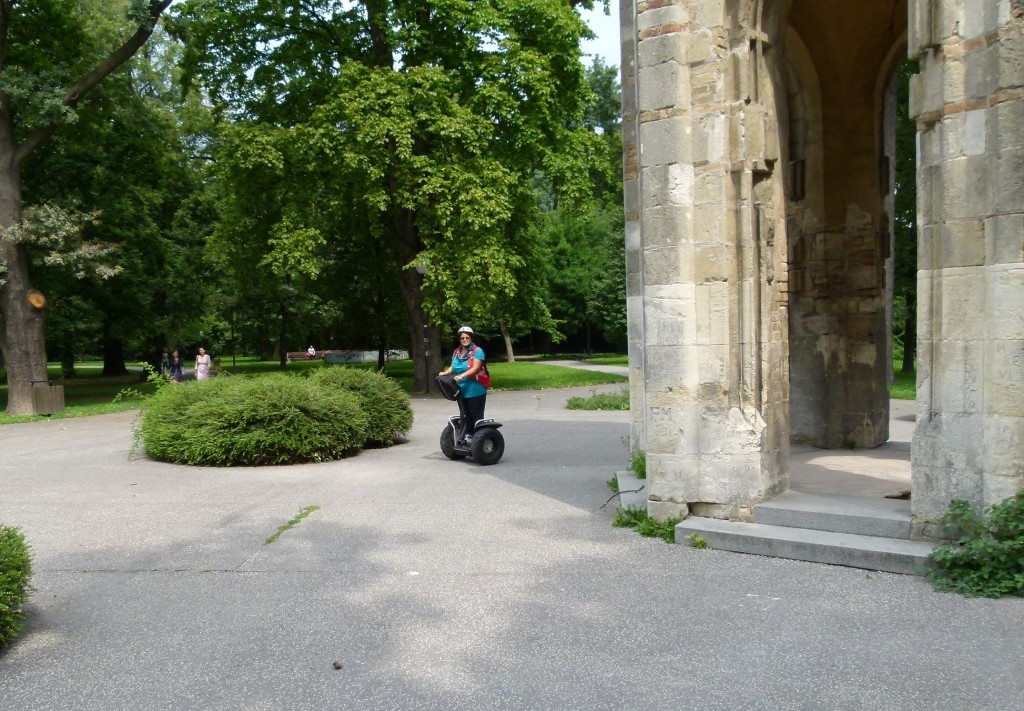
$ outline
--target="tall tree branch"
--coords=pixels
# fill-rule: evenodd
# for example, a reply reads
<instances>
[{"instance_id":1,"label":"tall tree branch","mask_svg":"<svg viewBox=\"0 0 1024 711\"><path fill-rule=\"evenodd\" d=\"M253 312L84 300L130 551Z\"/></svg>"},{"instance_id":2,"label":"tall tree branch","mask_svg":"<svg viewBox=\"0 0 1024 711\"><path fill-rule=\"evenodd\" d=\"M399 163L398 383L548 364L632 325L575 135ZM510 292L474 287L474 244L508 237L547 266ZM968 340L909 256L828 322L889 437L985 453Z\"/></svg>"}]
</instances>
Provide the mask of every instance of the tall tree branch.
<instances>
[{"instance_id":1,"label":"tall tree branch","mask_svg":"<svg viewBox=\"0 0 1024 711\"><path fill-rule=\"evenodd\" d=\"M172 0L151 0L148 10L149 14L148 21L139 26L136 32L94 69L80 79L66 92L62 102L64 106L75 107L82 97L131 58L145 43L151 35L162 12L171 4ZM26 157L47 140L56 131L57 123L52 122L33 131L16 149L14 156L14 165L20 165Z\"/></svg>"}]
</instances>

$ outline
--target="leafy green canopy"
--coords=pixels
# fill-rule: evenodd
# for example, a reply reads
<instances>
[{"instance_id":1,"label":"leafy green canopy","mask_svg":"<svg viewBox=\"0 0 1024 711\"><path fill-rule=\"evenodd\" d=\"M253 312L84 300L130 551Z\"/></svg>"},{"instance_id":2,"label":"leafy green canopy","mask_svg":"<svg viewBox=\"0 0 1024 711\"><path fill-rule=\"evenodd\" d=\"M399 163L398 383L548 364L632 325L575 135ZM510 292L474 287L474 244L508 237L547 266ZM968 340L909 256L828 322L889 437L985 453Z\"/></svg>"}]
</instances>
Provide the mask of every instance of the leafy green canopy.
<instances>
[{"instance_id":1,"label":"leafy green canopy","mask_svg":"<svg viewBox=\"0 0 1024 711\"><path fill-rule=\"evenodd\" d=\"M530 291L538 244L529 227L538 213L530 181L538 170L570 204L589 195L589 169L601 152L599 137L583 123L587 89L578 44L588 31L567 0L445 0L337 2L269 2L187 0L176 8L176 31L187 43L185 74L206 89L222 113L238 123L224 134L218 157L227 183L225 217L239 222L222 230L239 238L258 234L258 245L245 261L272 267L282 280L315 277L322 264L357 246L380 257L363 277L402 286L413 334L418 332L424 314L434 325L450 320L483 318L510 304L544 321L546 309ZM399 276L417 265L426 272L422 279ZM270 192L247 190L245 184L270 186Z\"/></svg>"}]
</instances>

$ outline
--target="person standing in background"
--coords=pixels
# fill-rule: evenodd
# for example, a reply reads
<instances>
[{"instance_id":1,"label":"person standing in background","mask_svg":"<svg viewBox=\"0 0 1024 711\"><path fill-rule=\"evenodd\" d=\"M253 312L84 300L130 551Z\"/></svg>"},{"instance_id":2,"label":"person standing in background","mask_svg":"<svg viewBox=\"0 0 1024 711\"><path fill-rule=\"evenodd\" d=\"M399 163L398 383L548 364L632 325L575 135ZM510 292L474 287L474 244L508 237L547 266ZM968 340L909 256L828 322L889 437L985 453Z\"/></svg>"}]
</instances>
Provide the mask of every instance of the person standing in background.
<instances>
[{"instance_id":1,"label":"person standing in background","mask_svg":"<svg viewBox=\"0 0 1024 711\"><path fill-rule=\"evenodd\" d=\"M184 363L177 350L174 350L171 355L168 361L168 369L170 379L179 383L183 382L185 378L184 371Z\"/></svg>"},{"instance_id":2,"label":"person standing in background","mask_svg":"<svg viewBox=\"0 0 1024 711\"><path fill-rule=\"evenodd\" d=\"M195 365L195 374L197 380L205 380L210 377L211 358L206 352L204 348L200 346L199 351L199 355L197 355Z\"/></svg>"}]
</instances>

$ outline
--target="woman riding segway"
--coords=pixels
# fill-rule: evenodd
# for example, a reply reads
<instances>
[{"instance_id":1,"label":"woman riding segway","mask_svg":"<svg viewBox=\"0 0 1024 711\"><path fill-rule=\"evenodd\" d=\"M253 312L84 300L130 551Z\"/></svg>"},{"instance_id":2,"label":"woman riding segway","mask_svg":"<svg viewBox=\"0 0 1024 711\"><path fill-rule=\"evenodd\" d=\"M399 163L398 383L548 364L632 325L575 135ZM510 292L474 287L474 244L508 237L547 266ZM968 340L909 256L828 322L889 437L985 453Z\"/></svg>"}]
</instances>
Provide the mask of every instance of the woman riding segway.
<instances>
[{"instance_id":1,"label":"woman riding segway","mask_svg":"<svg viewBox=\"0 0 1024 711\"><path fill-rule=\"evenodd\" d=\"M445 396L459 401L460 417L451 419L441 436L442 452L451 459L463 458L468 454L481 464L492 464L497 462L503 454L504 444L502 436L497 430L500 424L484 418L487 390L490 380L486 367L486 358L482 348L473 343L474 330L468 326L462 326L458 332L459 345L453 352L451 365L438 374L438 381ZM457 386L457 393L451 386L450 377Z\"/></svg>"}]
</instances>

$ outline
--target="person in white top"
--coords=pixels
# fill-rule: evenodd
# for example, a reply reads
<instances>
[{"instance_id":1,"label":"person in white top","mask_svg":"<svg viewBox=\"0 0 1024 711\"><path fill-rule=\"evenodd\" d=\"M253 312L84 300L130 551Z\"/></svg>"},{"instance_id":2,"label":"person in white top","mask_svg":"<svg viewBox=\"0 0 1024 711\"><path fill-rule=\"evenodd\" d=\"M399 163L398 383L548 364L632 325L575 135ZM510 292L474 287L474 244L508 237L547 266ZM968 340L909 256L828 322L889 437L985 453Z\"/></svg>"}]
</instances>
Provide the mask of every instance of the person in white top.
<instances>
[{"instance_id":1,"label":"person in white top","mask_svg":"<svg viewBox=\"0 0 1024 711\"><path fill-rule=\"evenodd\" d=\"M206 352L204 348L200 347L195 363L195 376L197 380L207 380L210 376L211 357Z\"/></svg>"}]
</instances>

